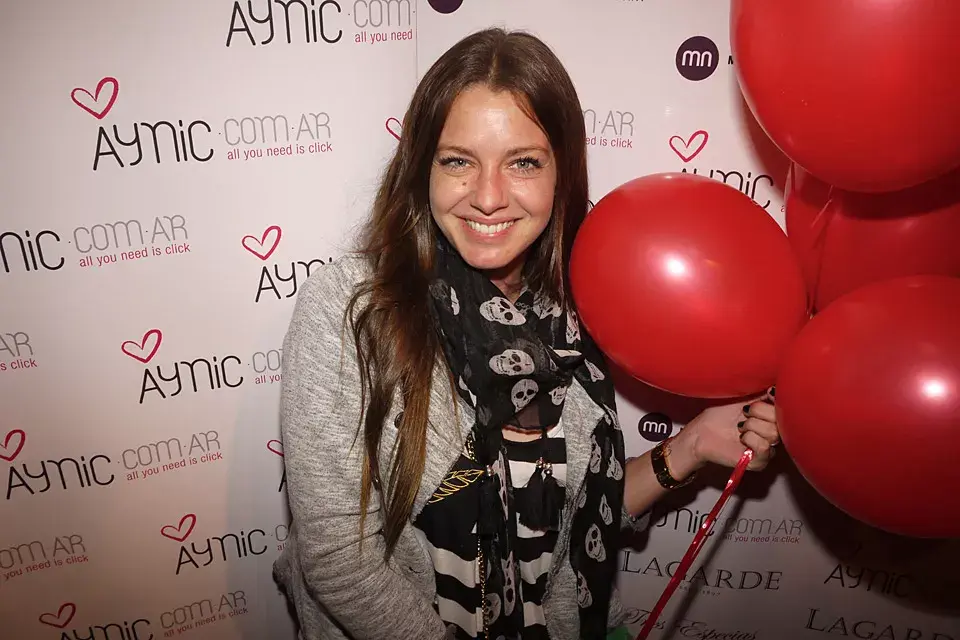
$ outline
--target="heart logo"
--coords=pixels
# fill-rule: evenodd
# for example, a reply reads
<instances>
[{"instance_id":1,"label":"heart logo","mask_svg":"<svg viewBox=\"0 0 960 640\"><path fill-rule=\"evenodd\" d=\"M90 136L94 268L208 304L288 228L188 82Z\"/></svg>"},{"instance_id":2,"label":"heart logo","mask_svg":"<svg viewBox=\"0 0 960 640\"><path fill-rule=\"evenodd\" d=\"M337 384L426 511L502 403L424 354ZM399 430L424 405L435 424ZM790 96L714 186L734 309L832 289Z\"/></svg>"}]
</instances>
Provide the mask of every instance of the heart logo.
<instances>
[{"instance_id":1,"label":"heart logo","mask_svg":"<svg viewBox=\"0 0 960 640\"><path fill-rule=\"evenodd\" d=\"M669 145L674 152L685 162L689 162L695 158L705 147L709 138L709 134L703 130L699 130L695 132L685 141L679 136L674 136L670 138ZM693 149L695 140L699 140L699 143Z\"/></svg>"},{"instance_id":2,"label":"heart logo","mask_svg":"<svg viewBox=\"0 0 960 640\"><path fill-rule=\"evenodd\" d=\"M45 613L39 616L39 621L44 624L58 628L64 628L68 625L75 615L76 611L76 604L69 602L61 605L56 615L49 613Z\"/></svg>"},{"instance_id":3,"label":"heart logo","mask_svg":"<svg viewBox=\"0 0 960 640\"><path fill-rule=\"evenodd\" d=\"M183 542L192 532L196 524L196 514L188 514L182 517L177 527L169 525L162 527L161 532L163 536L178 542Z\"/></svg>"},{"instance_id":4,"label":"heart logo","mask_svg":"<svg viewBox=\"0 0 960 640\"><path fill-rule=\"evenodd\" d=\"M402 124L397 118L391 117L386 120L385 125L386 130L395 138L399 141L401 139L402 129Z\"/></svg>"},{"instance_id":5,"label":"heart logo","mask_svg":"<svg viewBox=\"0 0 960 640\"><path fill-rule=\"evenodd\" d=\"M162 332L158 329L151 329L144 334L139 344L133 341L125 341L121 346L122 352L131 357L143 363L148 363L154 356L159 348L162 341ZM149 351L148 355L143 356L147 351ZM152 345L148 349L148 344Z\"/></svg>"},{"instance_id":6,"label":"heart logo","mask_svg":"<svg viewBox=\"0 0 960 640\"><path fill-rule=\"evenodd\" d=\"M26 435L24 431L20 429L14 429L7 433L3 442L0 446L0 459L11 462L17 457L25 445ZM16 447L12 446L10 441L17 437Z\"/></svg>"},{"instance_id":7,"label":"heart logo","mask_svg":"<svg viewBox=\"0 0 960 640\"><path fill-rule=\"evenodd\" d=\"M71 93L71 98L74 103L98 119L103 119L111 109L117 99L119 87L118 82L114 77L104 77L98 84L94 94L83 88L74 88ZM105 100L106 104L97 110L100 103L100 98L102 90L108 85L110 85L109 94L109 98Z\"/></svg>"},{"instance_id":8,"label":"heart logo","mask_svg":"<svg viewBox=\"0 0 960 640\"><path fill-rule=\"evenodd\" d=\"M282 442L278 440L270 440L267 444L267 449L278 456L283 457L284 455Z\"/></svg>"},{"instance_id":9,"label":"heart logo","mask_svg":"<svg viewBox=\"0 0 960 640\"><path fill-rule=\"evenodd\" d=\"M280 241L282 234L281 228L275 225L267 228L259 239L253 236L247 235L242 240L242 244L245 249L262 260L266 261L270 257L277 247ZM268 237L272 237L272 241L268 241Z\"/></svg>"}]
</instances>

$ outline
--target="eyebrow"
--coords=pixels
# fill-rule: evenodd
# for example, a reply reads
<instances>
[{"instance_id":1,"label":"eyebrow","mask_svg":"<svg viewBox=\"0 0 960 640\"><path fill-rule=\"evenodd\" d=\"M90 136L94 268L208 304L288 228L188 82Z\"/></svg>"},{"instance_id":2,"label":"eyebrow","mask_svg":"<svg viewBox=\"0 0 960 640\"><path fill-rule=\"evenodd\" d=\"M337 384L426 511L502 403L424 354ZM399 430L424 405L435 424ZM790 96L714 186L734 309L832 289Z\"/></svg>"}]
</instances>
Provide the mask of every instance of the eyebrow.
<instances>
[{"instance_id":1,"label":"eyebrow","mask_svg":"<svg viewBox=\"0 0 960 640\"><path fill-rule=\"evenodd\" d=\"M536 145L530 146L516 147L508 150L506 155L510 156L537 151L545 153L549 153L549 149ZM455 152L464 155L475 155L473 152L466 148L458 145L438 145L438 152L444 151Z\"/></svg>"}]
</instances>

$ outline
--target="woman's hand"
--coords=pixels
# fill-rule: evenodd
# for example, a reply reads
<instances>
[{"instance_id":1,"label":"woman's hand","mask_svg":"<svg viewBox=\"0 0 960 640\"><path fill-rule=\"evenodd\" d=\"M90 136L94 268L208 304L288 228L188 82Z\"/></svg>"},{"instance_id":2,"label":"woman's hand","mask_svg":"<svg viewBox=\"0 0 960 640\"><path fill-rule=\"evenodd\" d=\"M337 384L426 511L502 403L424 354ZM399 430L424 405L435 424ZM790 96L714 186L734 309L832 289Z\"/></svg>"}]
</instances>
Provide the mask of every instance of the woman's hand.
<instances>
[{"instance_id":1,"label":"woman's hand","mask_svg":"<svg viewBox=\"0 0 960 640\"><path fill-rule=\"evenodd\" d=\"M772 391L746 404L738 403L711 407L705 410L694 419L676 436L671 444L667 459L669 466L679 479L709 463L714 463L727 467L734 467L746 449L751 449L755 453L748 470L760 470L765 468L776 451L774 447L780 442Z\"/></svg>"},{"instance_id":2,"label":"woman's hand","mask_svg":"<svg viewBox=\"0 0 960 640\"><path fill-rule=\"evenodd\" d=\"M765 468L774 452L773 447L779 443L779 436L772 391L746 404L740 403L715 406L704 411L665 444L664 455L668 469L675 480L682 481L709 462L734 468L746 449L751 449L755 453L747 469L758 470ZM637 515L645 512L668 491L660 484L651 462L651 451L629 461L626 467L624 505L628 513Z\"/></svg>"}]
</instances>

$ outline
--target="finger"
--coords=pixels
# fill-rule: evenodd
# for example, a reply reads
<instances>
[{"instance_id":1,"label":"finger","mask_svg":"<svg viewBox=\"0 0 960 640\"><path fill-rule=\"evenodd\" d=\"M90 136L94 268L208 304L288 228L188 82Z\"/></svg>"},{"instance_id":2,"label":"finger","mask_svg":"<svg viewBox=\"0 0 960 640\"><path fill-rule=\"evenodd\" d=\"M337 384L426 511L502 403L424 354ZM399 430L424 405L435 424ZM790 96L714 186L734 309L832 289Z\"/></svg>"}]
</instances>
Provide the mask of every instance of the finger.
<instances>
[{"instance_id":1,"label":"finger","mask_svg":"<svg viewBox=\"0 0 960 640\"><path fill-rule=\"evenodd\" d=\"M743 444L754 452L754 457L747 469L758 470L765 468L771 456L771 446L769 442L753 431L746 431L741 434L740 440Z\"/></svg>"},{"instance_id":2,"label":"finger","mask_svg":"<svg viewBox=\"0 0 960 640\"><path fill-rule=\"evenodd\" d=\"M767 457L764 459L757 459L756 453L747 468L748 471L761 471L767 469L774 458L777 452L776 448L770 448Z\"/></svg>"},{"instance_id":3,"label":"finger","mask_svg":"<svg viewBox=\"0 0 960 640\"><path fill-rule=\"evenodd\" d=\"M750 418L756 418L770 422L776 422L776 409L773 405L762 402L757 402L743 406L742 411L745 417Z\"/></svg>"},{"instance_id":4,"label":"finger","mask_svg":"<svg viewBox=\"0 0 960 640\"><path fill-rule=\"evenodd\" d=\"M777 454L777 450L775 447L771 447L769 451L768 456L765 463L763 467L758 469L753 470L759 470L766 469L773 460Z\"/></svg>"},{"instance_id":5,"label":"finger","mask_svg":"<svg viewBox=\"0 0 960 640\"><path fill-rule=\"evenodd\" d=\"M756 434L767 442L770 446L774 446L780 443L780 435L776 423L766 421L755 418L750 418L737 425L741 433L752 432Z\"/></svg>"}]
</instances>

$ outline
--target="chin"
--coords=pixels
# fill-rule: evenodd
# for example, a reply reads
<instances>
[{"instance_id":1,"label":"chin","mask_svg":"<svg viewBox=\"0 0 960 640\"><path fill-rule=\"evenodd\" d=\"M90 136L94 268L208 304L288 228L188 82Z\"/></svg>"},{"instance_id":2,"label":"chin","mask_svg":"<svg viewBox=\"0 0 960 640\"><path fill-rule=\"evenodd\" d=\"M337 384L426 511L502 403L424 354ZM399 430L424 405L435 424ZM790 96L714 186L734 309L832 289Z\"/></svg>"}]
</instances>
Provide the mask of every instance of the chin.
<instances>
[{"instance_id":1,"label":"chin","mask_svg":"<svg viewBox=\"0 0 960 640\"><path fill-rule=\"evenodd\" d=\"M473 268L484 271L490 271L504 269L513 264L519 255L519 251L513 251L505 249L493 248L477 248L458 244L457 248L464 260Z\"/></svg>"},{"instance_id":2,"label":"chin","mask_svg":"<svg viewBox=\"0 0 960 640\"><path fill-rule=\"evenodd\" d=\"M542 229L533 229L527 224L520 222L499 237L483 237L472 233L460 219L446 219L441 228L466 263L475 269L487 272L499 272L512 269L522 260Z\"/></svg>"}]
</instances>

